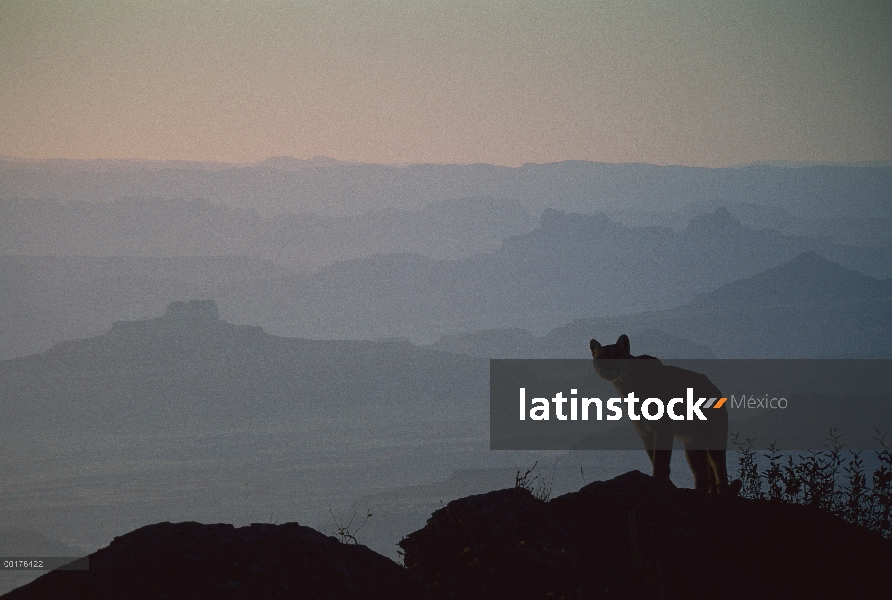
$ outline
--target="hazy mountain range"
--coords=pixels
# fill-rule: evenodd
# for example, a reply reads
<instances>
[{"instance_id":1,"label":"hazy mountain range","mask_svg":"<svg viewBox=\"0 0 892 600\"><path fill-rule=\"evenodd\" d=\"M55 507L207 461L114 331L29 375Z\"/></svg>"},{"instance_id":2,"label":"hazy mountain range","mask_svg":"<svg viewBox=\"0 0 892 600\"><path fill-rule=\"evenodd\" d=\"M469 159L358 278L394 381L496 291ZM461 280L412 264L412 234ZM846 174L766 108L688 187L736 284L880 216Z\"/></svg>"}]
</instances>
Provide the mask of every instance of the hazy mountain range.
<instances>
[{"instance_id":1,"label":"hazy mountain range","mask_svg":"<svg viewBox=\"0 0 892 600\"><path fill-rule=\"evenodd\" d=\"M220 319L213 301L173 302L163 316L141 321L118 321L102 336L62 343L41 354L0 362L0 387L5 390L0 419L18 430L96 432L141 433L182 428L192 432L253 425L266 427L300 415L315 419L338 410L354 411L354 418L376 413L404 413L404 417L447 402L455 408L472 406L482 409L487 387L485 361L415 346L406 342L322 341L270 336L259 327L233 325Z\"/></svg>"},{"instance_id":2,"label":"hazy mountain range","mask_svg":"<svg viewBox=\"0 0 892 600\"><path fill-rule=\"evenodd\" d=\"M869 278L809 252L798 256L789 262L751 277L728 283L681 306L665 310L610 317L580 319L538 337L524 329L494 330L442 337L432 348L490 358L586 358L590 338L596 338L603 343L613 343L622 332L630 336L633 354L648 354L668 358L891 358L892 351L892 280Z\"/></svg>"},{"instance_id":3,"label":"hazy mountain range","mask_svg":"<svg viewBox=\"0 0 892 600\"><path fill-rule=\"evenodd\" d=\"M496 250L503 238L533 230L539 221L516 201L473 198L436 202L416 210L388 208L345 217L325 217L317 215L285 213L262 218L254 209L231 208L203 200L184 201L155 198L147 199L123 199L105 204L43 200L0 200L0 254L50 256L161 257L243 255L272 260L293 270L311 270L343 260L393 253L412 252L439 259L465 258L479 252Z\"/></svg>"},{"instance_id":4,"label":"hazy mountain range","mask_svg":"<svg viewBox=\"0 0 892 600\"><path fill-rule=\"evenodd\" d=\"M123 198L203 199L229 207L252 208L267 217L282 213L346 216L390 208L415 210L442 200L481 197L515 200L535 215L548 208L587 213L601 210L630 224L684 222L691 217L725 205L749 226L764 227L765 208L790 218L773 219L773 226L787 233L826 237L841 243L861 245L889 244L892 221L892 167L824 165L800 166L758 165L720 169L634 164L610 164L575 161L547 164L528 164L515 168L481 164L392 166L341 162L320 157L306 161L282 157L247 165L130 161L42 161L0 160L0 199L50 199L66 202L108 203Z\"/></svg>"},{"instance_id":5,"label":"hazy mountain range","mask_svg":"<svg viewBox=\"0 0 892 600\"><path fill-rule=\"evenodd\" d=\"M91 548L147 520L257 521L296 520L329 530L329 505L340 512L358 495L448 475L453 469L486 464L488 361L417 347L405 342L321 341L270 336L257 327L231 325L220 319L212 302L172 303L163 316L137 321L122 321L100 336L62 343L40 354L0 362L0 418L4 434L0 440L0 468L5 490L0 500L0 523L13 523Z\"/></svg>"},{"instance_id":6,"label":"hazy mountain range","mask_svg":"<svg viewBox=\"0 0 892 600\"><path fill-rule=\"evenodd\" d=\"M746 228L723 208L691 220L682 231L666 227L629 227L601 215L570 214L550 209L543 213L539 226L528 233L505 238L497 250L461 259L436 259L416 254L377 255L339 262L310 273L293 273L269 260L240 257L116 258L0 257L0 322L3 357L11 357L39 351L67 339L99 334L115 320L146 318L162 311L168 302L185 298L215 298L224 317L231 322L260 325L277 335L333 339L373 339L383 337L404 337L427 344L443 336L496 328L526 328L539 335L577 319L629 314L674 308L738 279L747 278L784 263L804 252L814 252L847 268L881 279L892 275L892 250L843 246L809 238Z\"/></svg>"},{"instance_id":7,"label":"hazy mountain range","mask_svg":"<svg viewBox=\"0 0 892 600\"><path fill-rule=\"evenodd\" d=\"M113 321L145 319L162 314L170 301L186 298L207 298L226 286L284 273L282 269L269 261L244 257L110 258L71 257L65 256L44 257L0 256L0 359L44 351L63 341L99 335L109 329Z\"/></svg>"},{"instance_id":8,"label":"hazy mountain range","mask_svg":"<svg viewBox=\"0 0 892 600\"><path fill-rule=\"evenodd\" d=\"M260 280L238 288L232 287L217 296L224 314L235 322L263 324L276 334L348 339L404 336L419 342L431 341L443 335L493 328L527 328L539 333L579 318L637 313L676 307L725 284L783 264L802 252L815 251L830 259L874 276L889 277L892 272L892 252L831 245L820 241L745 228L722 209L691 221L682 232L663 227L626 227L601 215L581 215L545 210L539 229L506 239L498 251L458 261L438 261L415 255L380 256L339 263L310 274Z\"/></svg>"}]
</instances>

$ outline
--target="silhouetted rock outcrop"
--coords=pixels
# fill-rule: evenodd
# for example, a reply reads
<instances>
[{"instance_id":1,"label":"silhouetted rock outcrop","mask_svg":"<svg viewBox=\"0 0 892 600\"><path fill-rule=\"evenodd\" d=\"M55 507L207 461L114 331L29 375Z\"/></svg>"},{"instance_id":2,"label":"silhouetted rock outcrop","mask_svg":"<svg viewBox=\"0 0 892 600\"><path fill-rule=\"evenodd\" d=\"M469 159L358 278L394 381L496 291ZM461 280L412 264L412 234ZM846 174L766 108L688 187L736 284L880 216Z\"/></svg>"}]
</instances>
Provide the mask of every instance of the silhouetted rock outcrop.
<instances>
[{"instance_id":1,"label":"silhouetted rock outcrop","mask_svg":"<svg viewBox=\"0 0 892 600\"><path fill-rule=\"evenodd\" d=\"M607 482L596 482L546 503L522 489L508 489L454 501L434 513L427 526L401 541L408 569L448 597L473 598L731 598L868 597L888 586L888 568L892 561L892 542L814 508L764 501L711 497L686 489L675 489L635 470Z\"/></svg>"},{"instance_id":2,"label":"silhouetted rock outcrop","mask_svg":"<svg viewBox=\"0 0 892 600\"><path fill-rule=\"evenodd\" d=\"M161 523L133 530L90 556L89 571L54 571L3 597L11 600L103 598L553 598L867 598L887 592L892 542L813 507L707 495L665 484L635 470L605 482L595 482L545 503L524 489L504 489L453 501L433 514L426 527L402 539L407 570L363 546L345 544L294 522L281 525L254 524L240 529L227 524Z\"/></svg>"},{"instance_id":3,"label":"silhouetted rock outcrop","mask_svg":"<svg viewBox=\"0 0 892 600\"><path fill-rule=\"evenodd\" d=\"M114 539L110 545L90 555L88 571L54 571L4 596L12 600L32 599L157 598L181 599L300 598L353 599L364 598L421 598L423 588L405 569L363 546L343 544L310 528L291 523L280 525L255 524L239 528L226 524L207 525L191 522L174 524L165 522L144 527Z\"/></svg>"}]
</instances>

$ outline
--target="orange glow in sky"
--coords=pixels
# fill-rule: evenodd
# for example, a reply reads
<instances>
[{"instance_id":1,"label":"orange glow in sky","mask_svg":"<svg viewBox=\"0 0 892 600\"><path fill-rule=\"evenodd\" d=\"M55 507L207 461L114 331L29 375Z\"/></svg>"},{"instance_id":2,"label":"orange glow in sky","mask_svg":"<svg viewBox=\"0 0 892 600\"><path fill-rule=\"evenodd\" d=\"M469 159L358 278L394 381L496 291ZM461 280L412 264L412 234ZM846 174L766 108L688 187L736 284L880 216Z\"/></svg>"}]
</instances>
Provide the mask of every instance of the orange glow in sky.
<instances>
[{"instance_id":1,"label":"orange glow in sky","mask_svg":"<svg viewBox=\"0 0 892 600\"><path fill-rule=\"evenodd\" d=\"M0 10L0 155L34 158L136 158L248 162L281 155L308 158L317 155L366 162L482 162L506 165L574 159L599 161L722 166L767 160L850 161L892 160L892 8L889 2L497 2L370 2L2 1Z\"/></svg>"}]
</instances>

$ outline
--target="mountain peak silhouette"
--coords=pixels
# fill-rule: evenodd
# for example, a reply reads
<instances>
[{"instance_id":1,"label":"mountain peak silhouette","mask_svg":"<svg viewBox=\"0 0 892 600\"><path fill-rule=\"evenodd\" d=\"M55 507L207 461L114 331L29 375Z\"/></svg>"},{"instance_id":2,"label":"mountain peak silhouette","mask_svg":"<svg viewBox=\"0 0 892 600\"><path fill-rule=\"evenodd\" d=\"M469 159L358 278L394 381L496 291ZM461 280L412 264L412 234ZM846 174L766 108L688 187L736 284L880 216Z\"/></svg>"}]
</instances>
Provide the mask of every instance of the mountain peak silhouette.
<instances>
[{"instance_id":1,"label":"mountain peak silhouette","mask_svg":"<svg viewBox=\"0 0 892 600\"><path fill-rule=\"evenodd\" d=\"M853 301L888 298L892 288L891 280L880 280L846 268L812 251L807 251L796 256L786 263L766 270L752 277L735 281L724 285L712 292L698 296L690 305L700 307L705 305L731 307L779 305L810 306L817 302L827 305L838 302L849 306Z\"/></svg>"},{"instance_id":2,"label":"mountain peak silhouette","mask_svg":"<svg viewBox=\"0 0 892 600\"><path fill-rule=\"evenodd\" d=\"M744 228L740 221L729 212L728 209L722 206L709 213L703 214L690 219L687 226L687 231L699 231L703 230L712 231L732 231L743 230Z\"/></svg>"}]
</instances>

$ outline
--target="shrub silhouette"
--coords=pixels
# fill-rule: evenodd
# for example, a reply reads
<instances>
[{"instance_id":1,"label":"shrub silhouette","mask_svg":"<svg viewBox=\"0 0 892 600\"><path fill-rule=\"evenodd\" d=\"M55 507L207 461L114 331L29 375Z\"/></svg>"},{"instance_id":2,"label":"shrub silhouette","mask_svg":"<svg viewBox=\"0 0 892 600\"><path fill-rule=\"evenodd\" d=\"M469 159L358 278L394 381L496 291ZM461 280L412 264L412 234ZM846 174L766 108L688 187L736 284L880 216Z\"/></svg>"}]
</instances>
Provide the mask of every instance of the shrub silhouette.
<instances>
[{"instance_id":1,"label":"shrub silhouette","mask_svg":"<svg viewBox=\"0 0 892 600\"><path fill-rule=\"evenodd\" d=\"M554 468L549 476L543 476L538 467L538 461L534 461L534 465L522 473L518 468L515 478L515 488L528 490L535 498L546 502L550 500L552 492L554 476ZM530 477L535 469L536 474Z\"/></svg>"},{"instance_id":2,"label":"shrub silhouette","mask_svg":"<svg viewBox=\"0 0 892 600\"><path fill-rule=\"evenodd\" d=\"M760 470L752 437L741 441L738 433L732 434L732 443L736 445L739 453L738 464L739 477L743 482L741 497L815 506L838 516L851 523L863 526L887 538L892 538L892 446L885 441L887 433L876 431L880 450L875 451L878 464L871 475L869 485L860 451L845 450L841 441L842 435L833 427L828 431L826 449L821 451L811 451L796 456L788 454L784 465L783 452L772 442L763 456L767 461L767 466Z\"/></svg>"}]
</instances>

